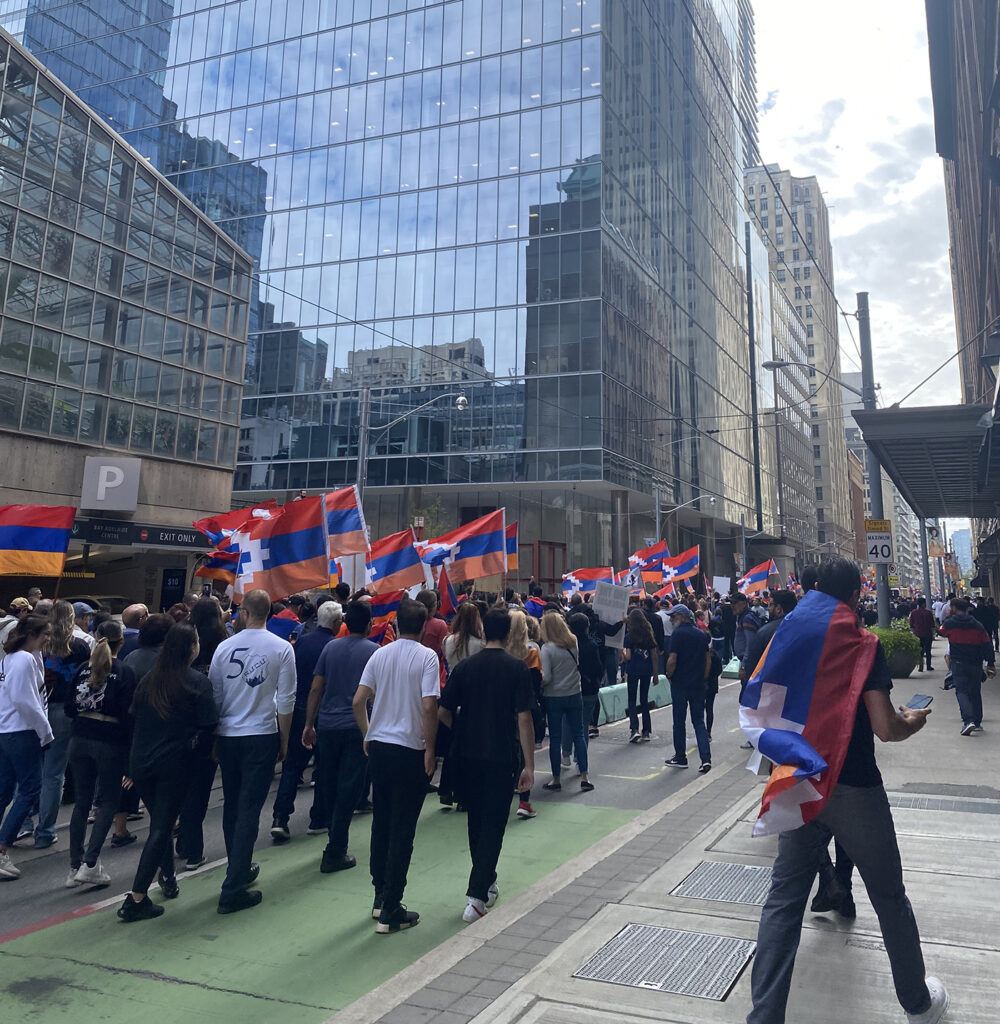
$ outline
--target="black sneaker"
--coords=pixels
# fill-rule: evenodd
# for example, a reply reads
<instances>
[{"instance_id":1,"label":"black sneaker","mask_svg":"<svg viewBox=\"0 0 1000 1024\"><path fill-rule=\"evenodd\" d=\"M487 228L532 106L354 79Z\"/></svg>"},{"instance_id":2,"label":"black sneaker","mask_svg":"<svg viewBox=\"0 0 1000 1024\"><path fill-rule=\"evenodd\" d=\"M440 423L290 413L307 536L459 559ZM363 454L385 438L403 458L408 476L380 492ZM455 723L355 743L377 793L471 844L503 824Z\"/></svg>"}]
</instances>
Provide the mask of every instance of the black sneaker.
<instances>
[{"instance_id":1,"label":"black sneaker","mask_svg":"<svg viewBox=\"0 0 1000 1024\"><path fill-rule=\"evenodd\" d=\"M689 766L687 761L674 756L664 762L666 766L682 769L687 769Z\"/></svg>"},{"instance_id":2,"label":"black sneaker","mask_svg":"<svg viewBox=\"0 0 1000 1024\"><path fill-rule=\"evenodd\" d=\"M118 848L127 846L137 841L137 836L127 830L123 836L113 835L109 844L114 848Z\"/></svg>"},{"instance_id":3,"label":"black sneaker","mask_svg":"<svg viewBox=\"0 0 1000 1024\"><path fill-rule=\"evenodd\" d=\"M451 792L439 791L439 800L440 804L450 807L454 805L454 796Z\"/></svg>"},{"instance_id":4,"label":"black sneaker","mask_svg":"<svg viewBox=\"0 0 1000 1024\"><path fill-rule=\"evenodd\" d=\"M256 862L252 862L248 872L247 880L243 883L244 887L248 887L256 881L260 873L260 865Z\"/></svg>"},{"instance_id":5,"label":"black sneaker","mask_svg":"<svg viewBox=\"0 0 1000 1024\"><path fill-rule=\"evenodd\" d=\"M153 904L147 895L139 902L135 901L130 893L116 914L120 920L126 923L152 919L161 916L164 912L164 907Z\"/></svg>"},{"instance_id":6,"label":"black sneaker","mask_svg":"<svg viewBox=\"0 0 1000 1024\"><path fill-rule=\"evenodd\" d=\"M195 858L189 858L185 865L185 871L194 871L206 863L207 859L203 854L202 856Z\"/></svg>"},{"instance_id":7,"label":"black sneaker","mask_svg":"<svg viewBox=\"0 0 1000 1024\"><path fill-rule=\"evenodd\" d=\"M276 843L283 843L289 841L291 837L287 819L274 818L272 824L270 831L271 838Z\"/></svg>"},{"instance_id":8,"label":"black sneaker","mask_svg":"<svg viewBox=\"0 0 1000 1024\"><path fill-rule=\"evenodd\" d=\"M392 911L383 910L376 926L376 933L383 934L396 932L416 926L419 922L419 914L414 911L409 911L401 903Z\"/></svg>"},{"instance_id":9,"label":"black sneaker","mask_svg":"<svg viewBox=\"0 0 1000 1024\"><path fill-rule=\"evenodd\" d=\"M857 914L855 902L851 893L847 893L841 902L840 906L836 908L838 913L846 919L852 920L856 918Z\"/></svg>"},{"instance_id":10,"label":"black sneaker","mask_svg":"<svg viewBox=\"0 0 1000 1024\"><path fill-rule=\"evenodd\" d=\"M256 906L262 902L262 894L259 890L249 891L243 890L231 899L224 902L220 900L217 910L219 914L228 914L235 913Z\"/></svg>"},{"instance_id":11,"label":"black sneaker","mask_svg":"<svg viewBox=\"0 0 1000 1024\"><path fill-rule=\"evenodd\" d=\"M356 858L345 851L333 851L328 847L324 852L322 857L320 869L321 873L332 873L356 867L357 862Z\"/></svg>"},{"instance_id":12,"label":"black sneaker","mask_svg":"<svg viewBox=\"0 0 1000 1024\"><path fill-rule=\"evenodd\" d=\"M366 801L362 804L354 809L353 814L364 814L371 813L373 808L370 801Z\"/></svg>"},{"instance_id":13,"label":"black sneaker","mask_svg":"<svg viewBox=\"0 0 1000 1024\"><path fill-rule=\"evenodd\" d=\"M712 766L711 762L702 762L699 767L698 772L701 774L706 774L711 770Z\"/></svg>"},{"instance_id":14,"label":"black sneaker","mask_svg":"<svg viewBox=\"0 0 1000 1024\"><path fill-rule=\"evenodd\" d=\"M374 897L371 916L376 921L380 920L382 908L383 908L383 895L377 891Z\"/></svg>"},{"instance_id":15,"label":"black sneaker","mask_svg":"<svg viewBox=\"0 0 1000 1024\"><path fill-rule=\"evenodd\" d=\"M165 876L161 870L158 875L158 880L161 892L165 899L174 899L179 896L180 891L176 876Z\"/></svg>"},{"instance_id":16,"label":"black sneaker","mask_svg":"<svg viewBox=\"0 0 1000 1024\"><path fill-rule=\"evenodd\" d=\"M329 831L329 825L310 824L306 831L307 836L314 836L327 834Z\"/></svg>"}]
</instances>

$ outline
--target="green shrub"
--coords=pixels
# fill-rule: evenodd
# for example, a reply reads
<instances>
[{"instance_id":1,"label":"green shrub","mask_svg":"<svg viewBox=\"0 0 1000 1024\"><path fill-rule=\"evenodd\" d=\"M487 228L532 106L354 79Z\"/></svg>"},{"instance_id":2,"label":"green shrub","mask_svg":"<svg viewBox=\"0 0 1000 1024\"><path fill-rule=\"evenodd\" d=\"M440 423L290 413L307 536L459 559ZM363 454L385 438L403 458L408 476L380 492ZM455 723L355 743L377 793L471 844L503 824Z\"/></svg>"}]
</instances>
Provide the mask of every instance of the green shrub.
<instances>
[{"instance_id":1,"label":"green shrub","mask_svg":"<svg viewBox=\"0 0 1000 1024\"><path fill-rule=\"evenodd\" d=\"M875 626L868 629L877 636L881 642L887 659L891 660L894 654L898 652L904 652L910 654L918 663L921 656L920 640L907 628L891 627L887 629Z\"/></svg>"}]
</instances>

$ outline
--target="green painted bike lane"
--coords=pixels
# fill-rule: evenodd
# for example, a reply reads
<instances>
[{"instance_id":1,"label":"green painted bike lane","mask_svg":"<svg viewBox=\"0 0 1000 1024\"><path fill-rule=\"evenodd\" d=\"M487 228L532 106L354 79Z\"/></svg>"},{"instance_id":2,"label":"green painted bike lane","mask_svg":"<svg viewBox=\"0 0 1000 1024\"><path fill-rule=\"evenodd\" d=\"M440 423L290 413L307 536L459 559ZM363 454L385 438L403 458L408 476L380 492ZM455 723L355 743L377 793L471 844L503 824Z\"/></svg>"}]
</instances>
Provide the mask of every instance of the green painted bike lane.
<instances>
[{"instance_id":1,"label":"green painted bike lane","mask_svg":"<svg viewBox=\"0 0 1000 1024\"><path fill-rule=\"evenodd\" d=\"M356 819L351 829L351 848L359 867L327 876L317 869L326 838L297 835L289 845L273 847L263 831L256 858L261 866L259 886L265 897L260 907L223 917L215 912L223 866L193 877L180 876L181 895L158 920L127 925L118 922L113 907L55 925L0 945L0 1000L6 1020L130 1022L139 1014L159 1024L228 1020L248 1024L315 1024L367 993L467 926L461 921L469 864L465 814L443 810L433 796L427 799L417 830L405 901L422 915L418 928L395 935L376 935L370 915L372 891L367 870L371 819ZM511 898L640 813L593 804L593 797L566 791L560 800L546 801L533 821L510 818L498 871L502 900ZM80 905L76 890L67 891L68 910ZM96 890L87 902L107 898L107 891Z\"/></svg>"}]
</instances>

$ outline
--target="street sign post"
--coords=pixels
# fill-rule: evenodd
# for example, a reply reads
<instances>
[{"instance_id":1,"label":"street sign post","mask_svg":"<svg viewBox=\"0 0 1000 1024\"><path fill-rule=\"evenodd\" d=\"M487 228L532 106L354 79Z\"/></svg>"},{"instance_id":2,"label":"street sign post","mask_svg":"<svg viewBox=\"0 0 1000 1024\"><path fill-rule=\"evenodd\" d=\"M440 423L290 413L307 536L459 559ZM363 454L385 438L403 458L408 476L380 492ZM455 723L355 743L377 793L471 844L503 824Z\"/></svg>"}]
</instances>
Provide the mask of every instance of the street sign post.
<instances>
[{"instance_id":1,"label":"street sign post","mask_svg":"<svg viewBox=\"0 0 1000 1024\"><path fill-rule=\"evenodd\" d=\"M894 561L892 540L891 521L884 519L865 519L866 543L866 556L868 563L890 565Z\"/></svg>"}]
</instances>

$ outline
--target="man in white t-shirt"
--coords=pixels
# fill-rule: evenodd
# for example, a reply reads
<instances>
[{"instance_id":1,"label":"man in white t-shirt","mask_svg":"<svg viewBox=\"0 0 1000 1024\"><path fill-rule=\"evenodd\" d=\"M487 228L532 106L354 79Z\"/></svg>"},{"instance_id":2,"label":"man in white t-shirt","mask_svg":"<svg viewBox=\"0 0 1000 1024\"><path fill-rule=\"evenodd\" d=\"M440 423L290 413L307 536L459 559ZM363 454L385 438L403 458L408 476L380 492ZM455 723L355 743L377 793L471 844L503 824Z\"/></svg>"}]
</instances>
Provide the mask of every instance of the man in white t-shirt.
<instances>
[{"instance_id":1,"label":"man in white t-shirt","mask_svg":"<svg viewBox=\"0 0 1000 1024\"><path fill-rule=\"evenodd\" d=\"M217 748L222 777L224 799L223 828L229 866L222 887L218 907L219 913L232 913L261 903L262 893L246 889L258 876L260 867L252 862L253 849L258 835L260 814L272 781L275 762L284 760L296 695L296 671L292 645L265 629L272 602L266 590L254 590L245 595L239 614L245 628L219 645L212 659L209 675L219 715Z\"/></svg>"},{"instance_id":2,"label":"man in white t-shirt","mask_svg":"<svg viewBox=\"0 0 1000 1024\"><path fill-rule=\"evenodd\" d=\"M373 787L373 812L371 838L370 868L375 895L372 917L378 920L377 933L390 933L416 926L420 916L401 905L416 827L429 781L435 771L435 745L440 684L437 654L420 643L428 615L423 604L403 599L396 618L397 640L378 650L365 665L353 702L353 713L363 736ZM370 719L367 706L374 701Z\"/></svg>"}]
</instances>

